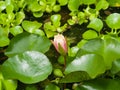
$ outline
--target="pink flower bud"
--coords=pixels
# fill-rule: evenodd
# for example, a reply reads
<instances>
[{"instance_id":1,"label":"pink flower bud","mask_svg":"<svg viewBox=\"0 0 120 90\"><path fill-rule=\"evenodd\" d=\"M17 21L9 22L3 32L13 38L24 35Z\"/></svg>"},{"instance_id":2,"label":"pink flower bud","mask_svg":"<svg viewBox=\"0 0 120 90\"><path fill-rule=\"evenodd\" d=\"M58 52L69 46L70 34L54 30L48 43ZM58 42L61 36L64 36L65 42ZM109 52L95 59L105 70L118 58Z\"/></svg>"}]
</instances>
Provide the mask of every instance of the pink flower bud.
<instances>
[{"instance_id":1,"label":"pink flower bud","mask_svg":"<svg viewBox=\"0 0 120 90\"><path fill-rule=\"evenodd\" d=\"M54 36L54 41L52 41L53 44L56 49L60 54L65 55L66 55L67 51L68 53L67 43L65 38L62 34L58 34Z\"/></svg>"}]
</instances>

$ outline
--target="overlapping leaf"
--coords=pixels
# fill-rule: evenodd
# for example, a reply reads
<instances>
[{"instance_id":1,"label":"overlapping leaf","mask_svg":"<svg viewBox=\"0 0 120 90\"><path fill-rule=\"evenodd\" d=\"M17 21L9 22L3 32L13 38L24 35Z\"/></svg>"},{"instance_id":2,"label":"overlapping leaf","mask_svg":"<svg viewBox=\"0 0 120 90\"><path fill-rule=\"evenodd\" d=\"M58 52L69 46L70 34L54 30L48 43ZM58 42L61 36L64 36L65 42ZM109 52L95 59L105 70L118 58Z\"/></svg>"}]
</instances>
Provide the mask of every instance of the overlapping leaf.
<instances>
[{"instance_id":1,"label":"overlapping leaf","mask_svg":"<svg viewBox=\"0 0 120 90\"><path fill-rule=\"evenodd\" d=\"M65 74L69 74L68 75L72 72L80 71L84 71L88 73L88 74L91 78L95 78L96 76L101 74L105 72L106 69L110 69L112 66L113 61L115 61L115 60L120 58L120 40L119 42L118 38L113 37L109 36L104 36L104 38L102 39L97 38L95 39L89 40L78 52L75 59L72 62L68 63L68 65L65 71Z\"/></svg>"},{"instance_id":2,"label":"overlapping leaf","mask_svg":"<svg viewBox=\"0 0 120 90\"><path fill-rule=\"evenodd\" d=\"M52 66L47 57L42 53L35 51L26 51L26 52L16 55L10 58L6 61L4 63L2 66L2 72L5 78L8 78L20 80L21 82L30 84L32 83L36 83L45 79L49 76L47 75L50 75L52 71Z\"/></svg>"},{"instance_id":3,"label":"overlapping leaf","mask_svg":"<svg viewBox=\"0 0 120 90\"><path fill-rule=\"evenodd\" d=\"M33 34L25 33L23 33L18 35L12 39L10 44L5 53L7 56L13 56L17 54L22 53L26 51L34 51L32 50L37 51L44 53L48 51L50 47L51 43L49 39L48 38L43 36L44 37Z\"/></svg>"},{"instance_id":4,"label":"overlapping leaf","mask_svg":"<svg viewBox=\"0 0 120 90\"><path fill-rule=\"evenodd\" d=\"M92 80L82 83L82 85L80 85L74 90L119 90L120 87L119 82L120 84L120 80L106 79L95 79L97 80Z\"/></svg>"}]
</instances>

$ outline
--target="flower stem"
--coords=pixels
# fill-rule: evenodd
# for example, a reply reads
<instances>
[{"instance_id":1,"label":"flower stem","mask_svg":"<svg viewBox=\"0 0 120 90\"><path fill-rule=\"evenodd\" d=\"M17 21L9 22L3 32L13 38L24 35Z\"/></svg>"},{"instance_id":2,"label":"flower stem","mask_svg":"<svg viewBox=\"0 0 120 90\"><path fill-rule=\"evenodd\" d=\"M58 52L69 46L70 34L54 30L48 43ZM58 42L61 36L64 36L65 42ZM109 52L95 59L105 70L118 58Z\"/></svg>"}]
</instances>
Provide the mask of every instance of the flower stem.
<instances>
[{"instance_id":1,"label":"flower stem","mask_svg":"<svg viewBox=\"0 0 120 90\"><path fill-rule=\"evenodd\" d=\"M66 54L64 57L64 72L66 68ZM65 82L63 88L65 89L66 88L66 84Z\"/></svg>"},{"instance_id":2,"label":"flower stem","mask_svg":"<svg viewBox=\"0 0 120 90\"><path fill-rule=\"evenodd\" d=\"M66 67L66 54L64 57L64 71Z\"/></svg>"}]
</instances>

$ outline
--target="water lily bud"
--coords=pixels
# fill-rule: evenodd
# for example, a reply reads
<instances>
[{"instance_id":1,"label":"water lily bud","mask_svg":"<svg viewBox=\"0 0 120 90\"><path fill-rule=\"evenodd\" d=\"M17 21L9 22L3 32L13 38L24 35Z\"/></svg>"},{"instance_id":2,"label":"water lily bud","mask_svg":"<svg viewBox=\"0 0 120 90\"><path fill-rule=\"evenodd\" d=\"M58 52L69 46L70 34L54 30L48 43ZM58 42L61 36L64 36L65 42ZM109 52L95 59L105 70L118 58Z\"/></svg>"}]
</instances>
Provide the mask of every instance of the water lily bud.
<instances>
[{"instance_id":1,"label":"water lily bud","mask_svg":"<svg viewBox=\"0 0 120 90\"><path fill-rule=\"evenodd\" d=\"M54 36L54 40L52 42L57 51L62 55L66 55L68 51L67 44L65 37L61 34L58 34Z\"/></svg>"}]
</instances>

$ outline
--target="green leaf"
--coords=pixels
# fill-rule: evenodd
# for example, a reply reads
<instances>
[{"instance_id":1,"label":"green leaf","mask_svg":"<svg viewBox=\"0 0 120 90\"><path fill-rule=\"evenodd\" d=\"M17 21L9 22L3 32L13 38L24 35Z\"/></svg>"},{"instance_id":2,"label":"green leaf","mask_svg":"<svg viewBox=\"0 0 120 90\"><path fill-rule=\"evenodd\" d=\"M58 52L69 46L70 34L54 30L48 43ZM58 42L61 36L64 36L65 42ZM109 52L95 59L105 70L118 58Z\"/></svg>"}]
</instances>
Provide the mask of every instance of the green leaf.
<instances>
[{"instance_id":1,"label":"green leaf","mask_svg":"<svg viewBox=\"0 0 120 90\"><path fill-rule=\"evenodd\" d=\"M2 90L2 81L0 79L0 90Z\"/></svg>"},{"instance_id":2,"label":"green leaf","mask_svg":"<svg viewBox=\"0 0 120 90\"><path fill-rule=\"evenodd\" d=\"M120 41L113 37L105 37L104 42L104 51L103 56L108 70L109 69L110 69L112 65L112 62L115 60L120 58L120 49L119 51L120 47Z\"/></svg>"},{"instance_id":3,"label":"green leaf","mask_svg":"<svg viewBox=\"0 0 120 90\"><path fill-rule=\"evenodd\" d=\"M69 0L68 5L69 10L72 11L78 11L78 9L81 3L80 4L80 0Z\"/></svg>"},{"instance_id":4,"label":"green leaf","mask_svg":"<svg viewBox=\"0 0 120 90\"><path fill-rule=\"evenodd\" d=\"M24 2L27 0L18 0L20 1L16 1L16 4L18 8L24 8L26 3Z\"/></svg>"},{"instance_id":5,"label":"green leaf","mask_svg":"<svg viewBox=\"0 0 120 90\"><path fill-rule=\"evenodd\" d=\"M67 21L69 25L74 25L76 23L75 20L71 19L68 19Z\"/></svg>"},{"instance_id":6,"label":"green leaf","mask_svg":"<svg viewBox=\"0 0 120 90\"><path fill-rule=\"evenodd\" d=\"M53 11L56 12L60 11L61 10L61 6L59 5L54 5L53 7Z\"/></svg>"},{"instance_id":7,"label":"green leaf","mask_svg":"<svg viewBox=\"0 0 120 90\"><path fill-rule=\"evenodd\" d=\"M74 90L119 90L120 87L119 82L120 84L120 80L106 79L95 79L97 80L93 80L87 81L82 83L82 86L81 84Z\"/></svg>"},{"instance_id":8,"label":"green leaf","mask_svg":"<svg viewBox=\"0 0 120 90\"><path fill-rule=\"evenodd\" d=\"M106 19L106 22L109 27L113 29L120 29L120 14L116 13L112 13L114 14L110 14Z\"/></svg>"},{"instance_id":9,"label":"green leaf","mask_svg":"<svg viewBox=\"0 0 120 90\"><path fill-rule=\"evenodd\" d=\"M0 90L16 90L17 86L17 80L8 79L4 79L3 75L0 70ZM0 67L1 69L1 65Z\"/></svg>"},{"instance_id":10,"label":"green leaf","mask_svg":"<svg viewBox=\"0 0 120 90\"><path fill-rule=\"evenodd\" d=\"M53 9L52 6L48 5L46 7L46 11L47 13L51 13Z\"/></svg>"},{"instance_id":11,"label":"green leaf","mask_svg":"<svg viewBox=\"0 0 120 90\"><path fill-rule=\"evenodd\" d=\"M53 84L48 84L45 88L45 90L60 90L60 89L57 85Z\"/></svg>"},{"instance_id":12,"label":"green leaf","mask_svg":"<svg viewBox=\"0 0 120 90\"><path fill-rule=\"evenodd\" d=\"M11 28L10 27L10 32L15 36L23 32L23 30L21 26L15 26Z\"/></svg>"},{"instance_id":13,"label":"green leaf","mask_svg":"<svg viewBox=\"0 0 120 90\"><path fill-rule=\"evenodd\" d=\"M15 14L14 13L10 13L8 14L7 15L8 19L6 20L6 24L7 24L11 23L14 19L15 18Z\"/></svg>"},{"instance_id":14,"label":"green leaf","mask_svg":"<svg viewBox=\"0 0 120 90\"><path fill-rule=\"evenodd\" d=\"M50 6L54 6L56 4L56 0L47 0L47 4L52 5Z\"/></svg>"},{"instance_id":15,"label":"green leaf","mask_svg":"<svg viewBox=\"0 0 120 90\"><path fill-rule=\"evenodd\" d=\"M102 56L95 54L86 54L75 58L72 62L68 64L65 70L65 74L68 74L72 72L79 71L83 71L87 72L90 77L93 78L94 78L100 74L104 73L105 71L105 64Z\"/></svg>"},{"instance_id":16,"label":"green leaf","mask_svg":"<svg viewBox=\"0 0 120 90\"><path fill-rule=\"evenodd\" d=\"M15 7L11 4L9 5L7 5L6 10L7 14L9 14L13 12L14 8Z\"/></svg>"},{"instance_id":17,"label":"green leaf","mask_svg":"<svg viewBox=\"0 0 120 90\"><path fill-rule=\"evenodd\" d=\"M63 64L63 66L65 61L64 60L64 56L60 55L58 58L58 62L59 64Z\"/></svg>"},{"instance_id":18,"label":"green leaf","mask_svg":"<svg viewBox=\"0 0 120 90\"><path fill-rule=\"evenodd\" d=\"M63 6L66 5L68 2L68 0L58 0L58 1L62 7Z\"/></svg>"},{"instance_id":19,"label":"green leaf","mask_svg":"<svg viewBox=\"0 0 120 90\"><path fill-rule=\"evenodd\" d=\"M109 7L109 3L105 0L101 0L97 3L96 8L97 12L98 11L102 9L104 9L104 10L108 8Z\"/></svg>"},{"instance_id":20,"label":"green leaf","mask_svg":"<svg viewBox=\"0 0 120 90\"><path fill-rule=\"evenodd\" d=\"M81 41L77 43L77 47L80 48L83 46L84 46L84 45L87 41L88 40L82 39Z\"/></svg>"},{"instance_id":21,"label":"green leaf","mask_svg":"<svg viewBox=\"0 0 120 90\"><path fill-rule=\"evenodd\" d=\"M9 45L10 41L8 37L6 36L0 36L0 47L3 47Z\"/></svg>"},{"instance_id":22,"label":"green leaf","mask_svg":"<svg viewBox=\"0 0 120 90\"><path fill-rule=\"evenodd\" d=\"M25 15L23 11L19 11L21 12L17 12L15 16L16 16L15 19L16 17L15 21L15 25L17 25L21 24L23 20L25 17Z\"/></svg>"},{"instance_id":23,"label":"green leaf","mask_svg":"<svg viewBox=\"0 0 120 90\"><path fill-rule=\"evenodd\" d=\"M45 11L46 5L47 5L47 1L45 0L41 0L39 1L40 7L41 5L44 11Z\"/></svg>"},{"instance_id":24,"label":"green leaf","mask_svg":"<svg viewBox=\"0 0 120 90\"><path fill-rule=\"evenodd\" d=\"M95 18L91 20L87 27L88 28L92 28L99 32L100 32L103 27L103 23L101 19ZM97 23L97 24L96 25L96 23Z\"/></svg>"},{"instance_id":25,"label":"green leaf","mask_svg":"<svg viewBox=\"0 0 120 90\"><path fill-rule=\"evenodd\" d=\"M113 61L112 65L111 72L114 74L118 73L120 70L120 59L116 59L118 60Z\"/></svg>"},{"instance_id":26,"label":"green leaf","mask_svg":"<svg viewBox=\"0 0 120 90\"><path fill-rule=\"evenodd\" d=\"M5 1L0 1L0 12L4 10L6 8Z\"/></svg>"},{"instance_id":27,"label":"green leaf","mask_svg":"<svg viewBox=\"0 0 120 90\"><path fill-rule=\"evenodd\" d=\"M33 12L36 12L41 11L42 8L41 7L37 0L32 0L29 5L28 8L30 10Z\"/></svg>"},{"instance_id":28,"label":"green leaf","mask_svg":"<svg viewBox=\"0 0 120 90\"><path fill-rule=\"evenodd\" d=\"M71 73L67 75L66 74L64 78L60 79L59 83L69 83L78 82L86 80L89 80L90 79L89 75L85 72L81 71L77 71L75 72L71 72Z\"/></svg>"},{"instance_id":29,"label":"green leaf","mask_svg":"<svg viewBox=\"0 0 120 90\"><path fill-rule=\"evenodd\" d=\"M53 74L58 77L64 77L64 76L61 70L57 68L58 69L54 69Z\"/></svg>"},{"instance_id":30,"label":"green leaf","mask_svg":"<svg viewBox=\"0 0 120 90\"><path fill-rule=\"evenodd\" d=\"M98 36L97 32L93 30L88 30L82 34L82 37L85 39L91 39L99 37Z\"/></svg>"},{"instance_id":31,"label":"green leaf","mask_svg":"<svg viewBox=\"0 0 120 90\"><path fill-rule=\"evenodd\" d=\"M38 90L37 86L33 84L29 85L27 85L25 89L26 90Z\"/></svg>"},{"instance_id":32,"label":"green leaf","mask_svg":"<svg viewBox=\"0 0 120 90\"><path fill-rule=\"evenodd\" d=\"M46 22L44 25L45 32L46 30L51 31L56 31L56 28L50 23L52 22ZM46 32L46 34L47 34L47 33Z\"/></svg>"},{"instance_id":33,"label":"green leaf","mask_svg":"<svg viewBox=\"0 0 120 90\"><path fill-rule=\"evenodd\" d=\"M26 51L26 52L16 55L10 58L2 64L2 72L4 77L6 78L10 78L19 80L24 83L30 84L39 82L45 80L48 76L49 75L51 74L52 70L52 66L47 57L42 53L35 51Z\"/></svg>"},{"instance_id":34,"label":"green leaf","mask_svg":"<svg viewBox=\"0 0 120 90\"><path fill-rule=\"evenodd\" d=\"M36 32L36 30L42 26L42 23L40 23L36 21L29 21L25 20L22 22L22 26L27 32L32 33Z\"/></svg>"},{"instance_id":35,"label":"green leaf","mask_svg":"<svg viewBox=\"0 0 120 90\"><path fill-rule=\"evenodd\" d=\"M119 51L120 46L120 42L117 38L111 37L107 35L106 37L105 35L103 39L96 39L90 40L81 48L84 50L88 52L97 54L101 55L104 59L105 64L107 69L110 69L112 65L112 62L115 60L120 58L120 49Z\"/></svg>"},{"instance_id":36,"label":"green leaf","mask_svg":"<svg viewBox=\"0 0 120 90\"><path fill-rule=\"evenodd\" d=\"M42 36L46 36L45 35L44 31L40 29L36 29L34 33L35 34Z\"/></svg>"},{"instance_id":37,"label":"green leaf","mask_svg":"<svg viewBox=\"0 0 120 90\"><path fill-rule=\"evenodd\" d=\"M41 11L37 12L33 12L33 14L36 18L41 17L43 16L43 12Z\"/></svg>"},{"instance_id":38,"label":"green leaf","mask_svg":"<svg viewBox=\"0 0 120 90\"><path fill-rule=\"evenodd\" d=\"M88 5L97 3L96 2L96 0L81 0L82 3Z\"/></svg>"},{"instance_id":39,"label":"green leaf","mask_svg":"<svg viewBox=\"0 0 120 90\"><path fill-rule=\"evenodd\" d=\"M27 33L23 33L18 35L12 39L10 44L5 53L7 56L13 56L17 54L22 53L29 50L32 51L33 50L38 51L44 53L48 51L50 47L51 43L49 39L47 37L41 36L36 35Z\"/></svg>"},{"instance_id":40,"label":"green leaf","mask_svg":"<svg viewBox=\"0 0 120 90\"><path fill-rule=\"evenodd\" d=\"M96 38L91 40L90 40L83 45L82 49L88 52L97 54L102 55L104 52L104 41L102 39Z\"/></svg>"},{"instance_id":41,"label":"green leaf","mask_svg":"<svg viewBox=\"0 0 120 90\"><path fill-rule=\"evenodd\" d=\"M68 55L72 57L74 57L79 49L78 46L74 46L73 48L72 46L68 52Z\"/></svg>"},{"instance_id":42,"label":"green leaf","mask_svg":"<svg viewBox=\"0 0 120 90\"><path fill-rule=\"evenodd\" d=\"M60 14L56 14L51 16L51 20L52 22L55 27L59 27L60 25L61 15Z\"/></svg>"},{"instance_id":43,"label":"green leaf","mask_svg":"<svg viewBox=\"0 0 120 90\"><path fill-rule=\"evenodd\" d=\"M109 6L116 7L120 7L120 0L107 0L107 2L111 5Z\"/></svg>"},{"instance_id":44,"label":"green leaf","mask_svg":"<svg viewBox=\"0 0 120 90\"><path fill-rule=\"evenodd\" d=\"M7 14L1 13L0 16L0 24L5 25L6 25L7 21L6 23L7 19Z\"/></svg>"},{"instance_id":45,"label":"green leaf","mask_svg":"<svg viewBox=\"0 0 120 90\"><path fill-rule=\"evenodd\" d=\"M17 81L13 80L2 80L3 85L5 90L16 90L17 88Z\"/></svg>"},{"instance_id":46,"label":"green leaf","mask_svg":"<svg viewBox=\"0 0 120 90\"><path fill-rule=\"evenodd\" d=\"M45 30L46 34L48 38L52 37L57 34L57 32L46 29Z\"/></svg>"}]
</instances>

